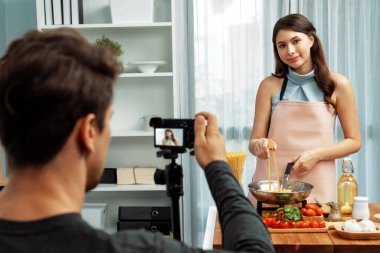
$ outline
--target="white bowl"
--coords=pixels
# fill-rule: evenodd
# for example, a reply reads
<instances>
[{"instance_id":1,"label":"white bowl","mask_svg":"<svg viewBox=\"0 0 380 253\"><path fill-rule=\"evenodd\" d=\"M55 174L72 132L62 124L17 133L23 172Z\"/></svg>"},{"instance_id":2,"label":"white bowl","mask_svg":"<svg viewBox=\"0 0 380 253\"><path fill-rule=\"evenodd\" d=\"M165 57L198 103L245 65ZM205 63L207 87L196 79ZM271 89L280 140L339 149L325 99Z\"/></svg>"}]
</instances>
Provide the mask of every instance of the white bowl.
<instances>
[{"instance_id":1,"label":"white bowl","mask_svg":"<svg viewBox=\"0 0 380 253\"><path fill-rule=\"evenodd\" d=\"M157 69L160 66L166 64L166 62L164 61L136 61L132 62L129 62L129 65L136 66L140 72L145 73L154 73Z\"/></svg>"}]
</instances>

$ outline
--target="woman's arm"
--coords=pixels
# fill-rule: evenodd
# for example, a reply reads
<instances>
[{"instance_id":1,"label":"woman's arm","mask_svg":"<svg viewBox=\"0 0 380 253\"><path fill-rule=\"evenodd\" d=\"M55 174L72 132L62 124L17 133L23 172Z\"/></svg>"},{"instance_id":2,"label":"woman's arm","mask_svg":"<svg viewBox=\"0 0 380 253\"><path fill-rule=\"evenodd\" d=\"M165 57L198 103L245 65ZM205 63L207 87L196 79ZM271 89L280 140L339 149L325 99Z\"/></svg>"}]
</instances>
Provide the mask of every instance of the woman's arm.
<instances>
[{"instance_id":1,"label":"woman's arm","mask_svg":"<svg viewBox=\"0 0 380 253\"><path fill-rule=\"evenodd\" d=\"M268 77L261 82L256 96L255 111L253 127L250 139L249 146L249 151L254 155L262 159L268 159L269 155L268 142L267 135L269 127L271 114L272 98L277 91L281 88L282 80L271 76L272 77Z\"/></svg>"},{"instance_id":2,"label":"woman's arm","mask_svg":"<svg viewBox=\"0 0 380 253\"><path fill-rule=\"evenodd\" d=\"M327 147L314 149L301 153L298 157L293 169L298 170L299 174L305 172L311 169L318 161L325 160L330 160L346 156L356 152L360 149L361 143L361 136L359 122L356 107L355 95L349 80L343 75L336 73L332 73L332 76L336 84L335 90L332 96L332 100L336 107L336 112L341 124L344 136L344 140L336 144Z\"/></svg>"},{"instance_id":3,"label":"woman's arm","mask_svg":"<svg viewBox=\"0 0 380 253\"><path fill-rule=\"evenodd\" d=\"M162 141L162 145L166 145L167 141L167 139L165 137Z\"/></svg>"}]
</instances>

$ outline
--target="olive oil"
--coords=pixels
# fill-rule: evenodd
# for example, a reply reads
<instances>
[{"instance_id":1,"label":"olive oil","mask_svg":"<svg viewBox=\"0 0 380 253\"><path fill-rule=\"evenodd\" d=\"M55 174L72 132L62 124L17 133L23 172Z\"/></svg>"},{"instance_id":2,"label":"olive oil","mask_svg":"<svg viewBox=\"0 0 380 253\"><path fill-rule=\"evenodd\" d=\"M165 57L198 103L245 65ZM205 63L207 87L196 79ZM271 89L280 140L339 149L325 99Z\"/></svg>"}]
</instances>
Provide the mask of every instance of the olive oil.
<instances>
[{"instance_id":1,"label":"olive oil","mask_svg":"<svg viewBox=\"0 0 380 253\"><path fill-rule=\"evenodd\" d=\"M343 174L340 178L337 185L338 189L338 203L343 220L352 218L352 211L354 199L357 195L358 191L358 188L356 180L353 174L354 172L352 163L351 158L343 158L342 170Z\"/></svg>"}]
</instances>

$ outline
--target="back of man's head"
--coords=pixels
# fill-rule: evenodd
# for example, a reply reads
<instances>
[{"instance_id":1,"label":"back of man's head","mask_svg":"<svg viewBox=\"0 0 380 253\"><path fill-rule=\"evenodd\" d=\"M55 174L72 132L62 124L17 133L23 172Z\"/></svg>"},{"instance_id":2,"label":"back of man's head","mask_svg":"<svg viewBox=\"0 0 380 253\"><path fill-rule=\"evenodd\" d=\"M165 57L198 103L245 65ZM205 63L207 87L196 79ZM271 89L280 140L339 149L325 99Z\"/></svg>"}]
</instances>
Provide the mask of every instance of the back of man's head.
<instances>
[{"instance_id":1,"label":"back of man's head","mask_svg":"<svg viewBox=\"0 0 380 253\"><path fill-rule=\"evenodd\" d=\"M100 132L103 128L105 113L111 103L113 91L113 84L120 69L120 65L110 51L96 47L88 42L75 30L67 28L63 28L45 32L32 31L11 43L6 53L0 60L0 135L1 141L5 148L11 164L18 167L27 165L40 166L51 160L62 148L78 120L90 113L94 113Z\"/></svg>"}]
</instances>

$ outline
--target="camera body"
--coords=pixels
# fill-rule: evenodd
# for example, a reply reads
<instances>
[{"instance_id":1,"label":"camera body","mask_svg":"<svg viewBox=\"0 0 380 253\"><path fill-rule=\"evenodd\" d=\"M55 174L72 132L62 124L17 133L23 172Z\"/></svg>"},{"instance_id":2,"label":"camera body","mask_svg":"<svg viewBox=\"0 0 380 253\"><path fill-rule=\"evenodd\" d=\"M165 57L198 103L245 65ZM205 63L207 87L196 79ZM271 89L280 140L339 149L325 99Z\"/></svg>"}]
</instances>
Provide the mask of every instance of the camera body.
<instances>
[{"instance_id":1,"label":"camera body","mask_svg":"<svg viewBox=\"0 0 380 253\"><path fill-rule=\"evenodd\" d=\"M194 149L194 119L164 119L157 117L150 119L150 126L154 128L154 146L163 149L170 149L174 150L181 149Z\"/></svg>"}]
</instances>

